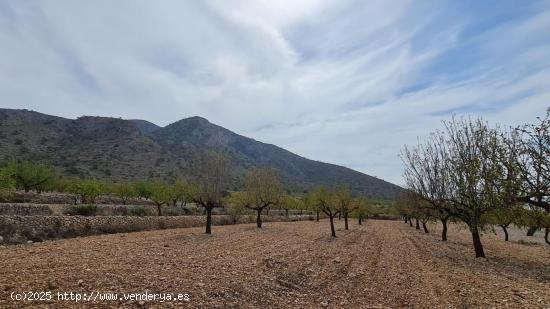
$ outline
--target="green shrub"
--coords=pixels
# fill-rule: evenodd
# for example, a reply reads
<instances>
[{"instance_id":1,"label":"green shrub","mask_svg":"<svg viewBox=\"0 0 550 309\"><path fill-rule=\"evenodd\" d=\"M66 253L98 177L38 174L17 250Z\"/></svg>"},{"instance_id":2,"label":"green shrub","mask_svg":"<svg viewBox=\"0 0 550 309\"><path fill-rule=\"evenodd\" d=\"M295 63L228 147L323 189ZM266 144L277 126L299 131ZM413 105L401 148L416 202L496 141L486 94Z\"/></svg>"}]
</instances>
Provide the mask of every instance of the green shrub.
<instances>
[{"instance_id":1,"label":"green shrub","mask_svg":"<svg viewBox=\"0 0 550 309\"><path fill-rule=\"evenodd\" d=\"M97 206L95 205L76 205L69 207L65 212L65 214L70 215L92 216L97 213Z\"/></svg>"}]
</instances>

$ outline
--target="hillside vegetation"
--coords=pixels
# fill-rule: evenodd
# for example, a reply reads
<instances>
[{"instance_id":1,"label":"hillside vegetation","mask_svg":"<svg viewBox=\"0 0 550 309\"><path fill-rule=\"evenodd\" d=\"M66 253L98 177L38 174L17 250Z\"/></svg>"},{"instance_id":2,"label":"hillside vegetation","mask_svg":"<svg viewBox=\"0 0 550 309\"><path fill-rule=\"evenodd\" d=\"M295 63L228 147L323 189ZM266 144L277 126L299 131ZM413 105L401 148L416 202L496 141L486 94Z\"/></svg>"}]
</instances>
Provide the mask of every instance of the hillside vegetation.
<instances>
[{"instance_id":1,"label":"hillside vegetation","mask_svg":"<svg viewBox=\"0 0 550 309\"><path fill-rule=\"evenodd\" d=\"M317 186L329 186L340 183L348 183L352 192L373 197L393 198L401 191L400 187L377 178L344 167L306 159L274 145L266 144L237 134L199 117L193 117L181 120L165 127L159 127L147 121L85 116L74 120L23 110L0 109L0 160L4 161L15 158L48 164L55 167L62 175L77 178L94 178L102 180L116 181L146 179L168 179L174 177L189 177L198 161L209 151L220 151L226 153L232 166L232 189L243 188L245 171L255 167L271 167L278 170L287 190L301 192Z\"/></svg>"}]
</instances>

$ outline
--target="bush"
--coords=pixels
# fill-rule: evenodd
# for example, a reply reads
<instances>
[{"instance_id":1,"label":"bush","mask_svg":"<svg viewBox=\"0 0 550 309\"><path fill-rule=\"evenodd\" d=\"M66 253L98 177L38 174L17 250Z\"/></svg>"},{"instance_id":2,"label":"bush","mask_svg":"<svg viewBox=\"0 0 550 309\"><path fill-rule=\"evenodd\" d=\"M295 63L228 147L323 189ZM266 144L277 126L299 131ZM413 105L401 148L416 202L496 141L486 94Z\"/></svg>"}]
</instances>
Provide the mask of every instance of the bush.
<instances>
[{"instance_id":1,"label":"bush","mask_svg":"<svg viewBox=\"0 0 550 309\"><path fill-rule=\"evenodd\" d=\"M65 214L70 215L92 216L97 213L97 206L95 205L76 205L69 207L65 212Z\"/></svg>"}]
</instances>

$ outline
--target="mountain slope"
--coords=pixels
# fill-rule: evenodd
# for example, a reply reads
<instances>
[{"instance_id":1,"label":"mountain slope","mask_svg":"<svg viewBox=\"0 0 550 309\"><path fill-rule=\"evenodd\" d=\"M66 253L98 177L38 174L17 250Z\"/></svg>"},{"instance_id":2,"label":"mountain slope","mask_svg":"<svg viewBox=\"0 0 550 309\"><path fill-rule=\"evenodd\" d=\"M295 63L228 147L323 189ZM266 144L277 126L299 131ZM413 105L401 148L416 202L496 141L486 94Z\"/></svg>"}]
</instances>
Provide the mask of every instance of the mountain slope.
<instances>
[{"instance_id":1,"label":"mountain slope","mask_svg":"<svg viewBox=\"0 0 550 309\"><path fill-rule=\"evenodd\" d=\"M402 188L374 177L344 167L306 159L274 145L258 142L216 125L201 117L193 117L181 120L165 127L160 127L143 120L124 120L116 118L96 117L81 117L75 120L46 115L26 110L0 109L0 160L18 157L44 162L54 165L65 175L76 177L91 177L114 180L125 180L149 178L163 178L180 175L184 177L194 171L194 163L208 150L224 151L231 161L233 173L233 189L241 188L245 171L253 167L272 167L278 169L286 186L293 191L302 191L315 186L348 183L354 192L376 197L394 197Z\"/></svg>"}]
</instances>

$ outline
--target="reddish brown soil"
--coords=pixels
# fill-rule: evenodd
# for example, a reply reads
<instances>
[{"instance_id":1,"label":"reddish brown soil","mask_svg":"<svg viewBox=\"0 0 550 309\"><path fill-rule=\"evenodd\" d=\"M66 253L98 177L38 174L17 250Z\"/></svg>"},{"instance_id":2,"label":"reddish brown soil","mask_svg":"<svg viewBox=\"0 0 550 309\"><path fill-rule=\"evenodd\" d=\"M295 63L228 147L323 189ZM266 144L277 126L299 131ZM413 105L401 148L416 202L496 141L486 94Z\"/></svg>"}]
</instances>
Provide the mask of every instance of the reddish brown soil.
<instances>
[{"instance_id":1,"label":"reddish brown soil","mask_svg":"<svg viewBox=\"0 0 550 309\"><path fill-rule=\"evenodd\" d=\"M468 308L473 307L550 308L550 249L548 245L511 242L505 243L499 236L487 234L483 238L488 259L475 259L466 230L451 229L448 242L442 243L436 233L425 234L401 222L371 220L361 227L353 220L350 231L344 231L342 222L338 222L338 238L330 239L328 222L266 223L260 231L252 225L214 227L212 236L203 235L200 228L181 229L98 236L46 242L38 244L0 247L0 307L30 306L73 307L143 307L296 308L336 307L341 308L395 308L403 307L426 308ZM116 292L121 297L123 292L142 293L189 293L189 302L117 301L91 302L52 301L48 302L16 302L9 300L12 292L35 291L52 291L57 298L57 292Z\"/></svg>"}]
</instances>

